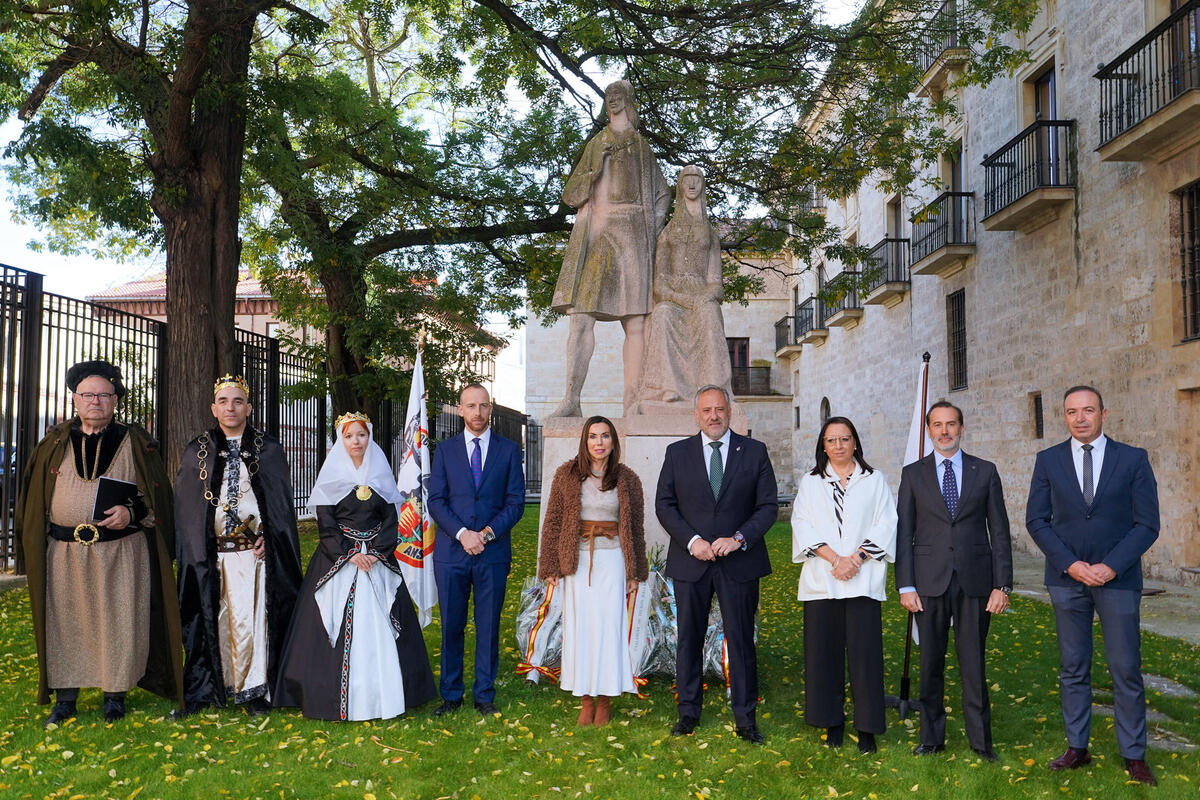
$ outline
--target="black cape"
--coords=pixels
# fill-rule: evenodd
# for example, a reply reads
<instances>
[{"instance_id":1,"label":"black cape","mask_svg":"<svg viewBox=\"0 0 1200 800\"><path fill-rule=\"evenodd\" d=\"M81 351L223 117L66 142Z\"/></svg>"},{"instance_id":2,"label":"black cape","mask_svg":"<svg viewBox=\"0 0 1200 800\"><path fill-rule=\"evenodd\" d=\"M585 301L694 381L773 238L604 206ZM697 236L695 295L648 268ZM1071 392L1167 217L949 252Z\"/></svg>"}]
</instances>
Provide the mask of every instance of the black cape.
<instances>
[{"instance_id":1,"label":"black cape","mask_svg":"<svg viewBox=\"0 0 1200 800\"><path fill-rule=\"evenodd\" d=\"M227 439L219 427L191 441L183 452L175 486L175 521L179 603L185 654L184 674L185 700L188 705L225 705L228 701L217 630L221 582L216 564L216 541L213 532L215 507L203 497L206 489L219 498L225 472ZM278 440L247 426L241 438L241 457L250 472L250 482L260 510L262 532L266 541L266 571L268 636L268 687L275 682L282 647L292 618L301 581L300 555L294 501L286 455ZM201 438L207 437L207 485L200 480L198 454ZM262 450L256 450L255 444L260 441Z\"/></svg>"},{"instance_id":2,"label":"black cape","mask_svg":"<svg viewBox=\"0 0 1200 800\"><path fill-rule=\"evenodd\" d=\"M306 717L329 720L340 720L342 649L330 645L315 597L317 583L354 544L338 529L338 522L359 531L369 531L382 522L380 533L368 546L372 553L380 557L396 572L400 570L394 551L397 541L397 516L395 506L373 492L368 500L360 501L352 490L336 506L317 506L316 511L320 540L308 566L290 633L284 648L278 680L273 691L273 705L300 707ZM403 585L398 588L391 610L392 618L400 623L400 632L396 641L397 654L403 678L406 711L433 699L436 689L420 624L407 587ZM344 622L337 641L345 638ZM381 687L382 690L398 690L402 687ZM343 569L357 569L351 563Z\"/></svg>"}]
</instances>

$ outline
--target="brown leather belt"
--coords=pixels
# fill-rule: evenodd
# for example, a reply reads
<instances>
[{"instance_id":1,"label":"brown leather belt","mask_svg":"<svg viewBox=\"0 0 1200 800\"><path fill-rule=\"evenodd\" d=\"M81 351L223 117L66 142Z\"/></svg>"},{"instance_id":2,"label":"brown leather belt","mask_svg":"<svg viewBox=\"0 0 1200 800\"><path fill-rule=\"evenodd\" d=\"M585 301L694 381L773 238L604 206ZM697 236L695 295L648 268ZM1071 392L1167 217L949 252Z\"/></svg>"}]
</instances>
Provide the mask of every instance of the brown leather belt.
<instances>
[{"instance_id":1,"label":"brown leather belt","mask_svg":"<svg viewBox=\"0 0 1200 800\"><path fill-rule=\"evenodd\" d=\"M619 536L618 523L614 521L596 521L582 520L580 531L582 537L588 540L589 546L588 584L590 585L596 537L615 538Z\"/></svg>"},{"instance_id":2,"label":"brown leather belt","mask_svg":"<svg viewBox=\"0 0 1200 800\"><path fill-rule=\"evenodd\" d=\"M140 531L140 527L132 526L119 530L112 530L89 523L83 523L74 527L49 523L49 535L54 539L65 542L74 542L89 546L99 542L114 541Z\"/></svg>"}]
</instances>

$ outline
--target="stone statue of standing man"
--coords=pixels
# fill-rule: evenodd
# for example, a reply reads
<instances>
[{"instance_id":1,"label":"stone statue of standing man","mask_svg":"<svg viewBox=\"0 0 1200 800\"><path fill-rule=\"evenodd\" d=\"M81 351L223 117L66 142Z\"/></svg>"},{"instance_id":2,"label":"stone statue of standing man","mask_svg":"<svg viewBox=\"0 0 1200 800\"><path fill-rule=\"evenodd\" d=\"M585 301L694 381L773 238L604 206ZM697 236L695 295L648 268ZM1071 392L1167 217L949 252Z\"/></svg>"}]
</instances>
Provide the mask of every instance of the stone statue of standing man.
<instances>
[{"instance_id":1,"label":"stone statue of standing man","mask_svg":"<svg viewBox=\"0 0 1200 800\"><path fill-rule=\"evenodd\" d=\"M563 202L578 209L552 302L554 310L571 316L567 345L567 385L564 400L551 416L581 416L580 397L594 348L595 321L620 321L626 335L623 350L624 387L623 404L627 414L633 409L642 366L645 320L651 309L651 290L656 239L664 224L670 203L669 191L655 157L637 129L638 121L631 84L623 79L606 86L605 99L610 124L588 142L581 159L565 183Z\"/></svg>"}]
</instances>

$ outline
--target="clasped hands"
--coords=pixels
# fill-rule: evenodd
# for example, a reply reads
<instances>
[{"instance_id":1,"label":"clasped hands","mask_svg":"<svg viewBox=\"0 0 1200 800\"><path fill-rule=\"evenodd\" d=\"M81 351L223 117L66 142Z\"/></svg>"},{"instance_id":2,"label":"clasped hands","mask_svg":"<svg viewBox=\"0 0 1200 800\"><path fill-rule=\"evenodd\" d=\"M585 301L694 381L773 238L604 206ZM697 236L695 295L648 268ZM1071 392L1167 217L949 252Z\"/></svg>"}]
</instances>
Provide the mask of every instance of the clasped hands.
<instances>
[{"instance_id":1,"label":"clasped hands","mask_svg":"<svg viewBox=\"0 0 1200 800\"><path fill-rule=\"evenodd\" d=\"M703 561L714 561L719 557L723 557L741 549L741 544L732 537L721 537L710 543L702 539L698 539L691 545L691 554L696 558Z\"/></svg>"},{"instance_id":2,"label":"clasped hands","mask_svg":"<svg viewBox=\"0 0 1200 800\"><path fill-rule=\"evenodd\" d=\"M474 531L467 529L462 532L458 539L465 552L470 555L478 555L482 553L487 542L485 534L481 531Z\"/></svg>"},{"instance_id":3,"label":"clasped hands","mask_svg":"<svg viewBox=\"0 0 1200 800\"><path fill-rule=\"evenodd\" d=\"M368 553L359 552L352 555L350 559L353 564L361 570L365 572L370 570L372 566L376 563L377 557Z\"/></svg>"},{"instance_id":4,"label":"clasped hands","mask_svg":"<svg viewBox=\"0 0 1200 800\"><path fill-rule=\"evenodd\" d=\"M1089 564L1081 560L1075 562L1068 567L1067 574L1084 585L1095 587L1101 586L1117 577L1117 573L1107 565L1103 563Z\"/></svg>"}]
</instances>

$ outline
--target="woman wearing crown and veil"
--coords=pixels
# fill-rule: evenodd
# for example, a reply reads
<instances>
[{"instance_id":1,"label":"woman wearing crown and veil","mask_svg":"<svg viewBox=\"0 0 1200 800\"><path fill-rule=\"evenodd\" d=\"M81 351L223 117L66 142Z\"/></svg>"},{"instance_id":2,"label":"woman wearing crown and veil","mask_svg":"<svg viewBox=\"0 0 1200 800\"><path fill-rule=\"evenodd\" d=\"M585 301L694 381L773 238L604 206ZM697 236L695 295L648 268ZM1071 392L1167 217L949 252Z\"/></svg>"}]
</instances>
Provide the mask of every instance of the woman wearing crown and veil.
<instances>
[{"instance_id":1,"label":"woman wearing crown and veil","mask_svg":"<svg viewBox=\"0 0 1200 800\"><path fill-rule=\"evenodd\" d=\"M308 508L316 514L320 538L301 587L293 622L281 657L275 705L300 707L306 717L334 720L389 719L433 698L436 689L418 619L395 556L400 495L383 450L372 441L372 424L365 414L351 413L339 417L334 425L337 438L311 492Z\"/></svg>"}]
</instances>

